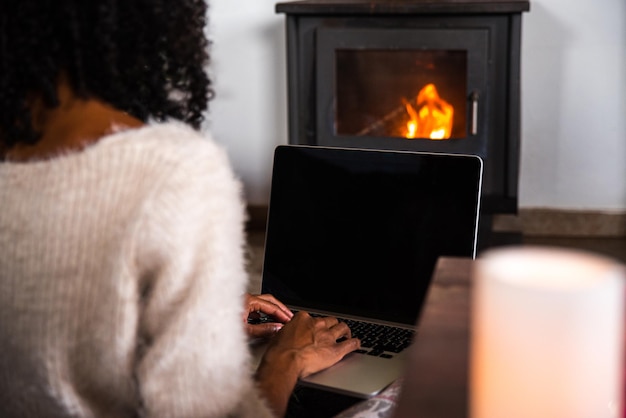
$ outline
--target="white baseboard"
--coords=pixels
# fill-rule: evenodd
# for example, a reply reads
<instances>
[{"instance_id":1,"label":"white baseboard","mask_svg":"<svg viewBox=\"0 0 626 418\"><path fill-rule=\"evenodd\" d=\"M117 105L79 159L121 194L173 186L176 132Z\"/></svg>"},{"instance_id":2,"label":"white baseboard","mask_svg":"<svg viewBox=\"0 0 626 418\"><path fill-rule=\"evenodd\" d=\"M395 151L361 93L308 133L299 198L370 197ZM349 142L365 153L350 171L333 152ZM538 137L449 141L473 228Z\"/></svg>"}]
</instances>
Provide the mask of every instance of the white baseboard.
<instances>
[{"instance_id":1,"label":"white baseboard","mask_svg":"<svg viewBox=\"0 0 626 418\"><path fill-rule=\"evenodd\" d=\"M590 237L604 237L621 238L626 237L626 212L590 211L586 211L555 209L520 209L518 215L494 215L493 229L497 231L515 231L527 236Z\"/></svg>"}]
</instances>

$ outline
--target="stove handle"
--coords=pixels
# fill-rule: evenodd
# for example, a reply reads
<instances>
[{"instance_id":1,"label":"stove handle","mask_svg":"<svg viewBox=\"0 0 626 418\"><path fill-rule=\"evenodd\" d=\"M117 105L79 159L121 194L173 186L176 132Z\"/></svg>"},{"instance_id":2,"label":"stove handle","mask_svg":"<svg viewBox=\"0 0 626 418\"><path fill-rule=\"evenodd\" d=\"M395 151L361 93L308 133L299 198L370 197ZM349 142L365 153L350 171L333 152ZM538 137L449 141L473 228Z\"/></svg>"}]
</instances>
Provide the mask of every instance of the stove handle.
<instances>
[{"instance_id":1,"label":"stove handle","mask_svg":"<svg viewBox=\"0 0 626 418\"><path fill-rule=\"evenodd\" d=\"M478 106L479 94L477 90L475 90L470 94L471 108L471 135L477 135L478 131Z\"/></svg>"}]
</instances>

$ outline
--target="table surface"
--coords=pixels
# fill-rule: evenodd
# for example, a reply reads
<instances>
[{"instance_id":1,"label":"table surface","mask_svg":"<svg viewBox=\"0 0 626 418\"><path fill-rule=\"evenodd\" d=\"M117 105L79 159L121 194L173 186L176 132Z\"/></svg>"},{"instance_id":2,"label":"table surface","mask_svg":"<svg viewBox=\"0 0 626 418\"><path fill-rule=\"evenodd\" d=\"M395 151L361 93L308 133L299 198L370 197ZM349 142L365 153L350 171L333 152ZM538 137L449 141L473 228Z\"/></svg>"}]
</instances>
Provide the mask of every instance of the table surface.
<instances>
[{"instance_id":1,"label":"table surface","mask_svg":"<svg viewBox=\"0 0 626 418\"><path fill-rule=\"evenodd\" d=\"M457 418L468 417L468 385L470 322L471 272L474 261L466 258L441 258L437 264L422 313L419 321L417 338L411 349L408 369L394 418Z\"/></svg>"}]
</instances>

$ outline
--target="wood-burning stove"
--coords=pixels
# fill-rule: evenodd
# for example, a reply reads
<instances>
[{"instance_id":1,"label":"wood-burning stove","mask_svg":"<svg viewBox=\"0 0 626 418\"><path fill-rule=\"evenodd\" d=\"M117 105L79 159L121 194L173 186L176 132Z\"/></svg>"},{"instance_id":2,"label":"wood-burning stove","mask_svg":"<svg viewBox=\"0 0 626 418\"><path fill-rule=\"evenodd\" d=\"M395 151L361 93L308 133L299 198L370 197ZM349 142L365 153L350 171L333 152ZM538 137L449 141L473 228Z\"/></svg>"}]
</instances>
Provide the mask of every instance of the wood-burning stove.
<instances>
[{"instance_id":1,"label":"wood-burning stove","mask_svg":"<svg viewBox=\"0 0 626 418\"><path fill-rule=\"evenodd\" d=\"M481 156L484 161L483 210L487 214L517 212L520 133L520 58L521 14L530 7L527 0L306 0L276 4L276 11L286 14L289 111L289 143L299 144L473 154Z\"/></svg>"}]
</instances>

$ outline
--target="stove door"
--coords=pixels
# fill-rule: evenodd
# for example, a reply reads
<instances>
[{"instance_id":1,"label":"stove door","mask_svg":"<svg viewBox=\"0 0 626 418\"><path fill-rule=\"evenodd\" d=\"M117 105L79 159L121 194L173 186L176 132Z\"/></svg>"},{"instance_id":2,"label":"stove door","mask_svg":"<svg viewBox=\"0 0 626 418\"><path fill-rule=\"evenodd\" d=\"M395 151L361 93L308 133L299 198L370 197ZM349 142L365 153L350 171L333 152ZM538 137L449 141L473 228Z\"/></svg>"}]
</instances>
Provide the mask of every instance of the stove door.
<instances>
[{"instance_id":1,"label":"stove door","mask_svg":"<svg viewBox=\"0 0 626 418\"><path fill-rule=\"evenodd\" d=\"M318 28L316 41L317 137L319 145L389 149L403 149L438 152L473 154L484 157L487 151L489 127L486 118L490 98L487 93L489 32L486 28L451 29L437 28L404 29Z\"/></svg>"}]
</instances>

